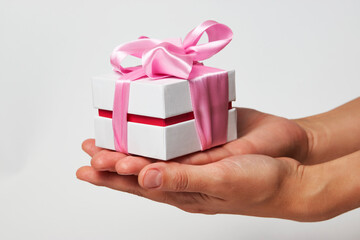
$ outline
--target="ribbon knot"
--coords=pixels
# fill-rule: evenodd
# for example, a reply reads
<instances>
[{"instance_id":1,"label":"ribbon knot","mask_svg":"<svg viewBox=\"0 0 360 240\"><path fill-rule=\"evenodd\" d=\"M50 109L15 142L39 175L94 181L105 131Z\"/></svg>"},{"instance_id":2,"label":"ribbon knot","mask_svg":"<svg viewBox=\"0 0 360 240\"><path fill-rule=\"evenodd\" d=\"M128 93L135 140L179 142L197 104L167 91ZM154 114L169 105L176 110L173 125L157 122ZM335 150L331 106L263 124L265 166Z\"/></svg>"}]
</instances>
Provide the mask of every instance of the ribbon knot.
<instances>
[{"instance_id":1,"label":"ribbon knot","mask_svg":"<svg viewBox=\"0 0 360 240\"><path fill-rule=\"evenodd\" d=\"M142 56L142 63L143 69L146 75L152 79L156 79L165 77L169 76L173 76L184 79L187 79L191 71L192 67L194 61L192 56L186 53L184 49L173 44L168 42L163 42L155 47L144 52Z\"/></svg>"},{"instance_id":2,"label":"ribbon knot","mask_svg":"<svg viewBox=\"0 0 360 240\"><path fill-rule=\"evenodd\" d=\"M116 151L127 153L127 116L129 96L130 82L146 76L152 79L159 79L173 76L182 79L188 79L193 70L195 65L202 67L199 62L209 58L224 48L232 39L233 34L230 28L223 24L218 23L209 19L198 26L188 33L183 42L179 39L158 40L142 36L136 40L121 45L115 48L111 55L110 61L115 71L123 74L116 83L113 111L113 126ZM228 97L227 86L227 73L222 71L221 77L217 76L209 84L205 78L203 82L190 82L190 89L194 111L197 130L201 143L202 150L226 142L227 116ZM129 55L141 59L143 65L124 68L122 65L122 61ZM208 36L208 42L206 43L197 45L201 37L206 32ZM204 101L200 99L200 95L208 95L201 97L204 99L214 98L215 100ZM201 102L201 106L195 101ZM211 106L217 106L218 110ZM206 73L205 69L202 73Z\"/></svg>"}]
</instances>

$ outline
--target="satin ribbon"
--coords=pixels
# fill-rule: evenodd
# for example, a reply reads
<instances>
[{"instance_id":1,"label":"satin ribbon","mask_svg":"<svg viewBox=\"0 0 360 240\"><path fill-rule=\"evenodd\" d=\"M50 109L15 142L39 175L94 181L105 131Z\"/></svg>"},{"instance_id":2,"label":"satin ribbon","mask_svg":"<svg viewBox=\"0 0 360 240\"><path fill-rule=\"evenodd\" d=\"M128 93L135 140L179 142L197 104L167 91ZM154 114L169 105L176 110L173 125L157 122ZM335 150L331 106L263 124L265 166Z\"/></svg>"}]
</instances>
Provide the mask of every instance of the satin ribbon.
<instances>
[{"instance_id":1,"label":"satin ribbon","mask_svg":"<svg viewBox=\"0 0 360 240\"><path fill-rule=\"evenodd\" d=\"M113 110L113 125L115 145L115 149L121 152L128 153L127 138L127 117L129 97L130 82L145 77L155 80L170 77L175 77L189 81L191 98L195 119L196 128L201 144L201 149L204 150L209 148L226 142L227 134L227 126L228 86L227 73L222 70L203 66L199 61L207 59L223 49L232 39L233 34L230 28L224 25L211 20L207 20L188 33L183 42L179 39L159 40L146 37L141 37L138 39L121 45L115 48L111 56L111 63L115 71L122 74L116 83ZM122 61L130 55L141 59L143 65L125 68L121 65ZM207 33L209 42L198 45L197 44L204 32Z\"/></svg>"}]
</instances>

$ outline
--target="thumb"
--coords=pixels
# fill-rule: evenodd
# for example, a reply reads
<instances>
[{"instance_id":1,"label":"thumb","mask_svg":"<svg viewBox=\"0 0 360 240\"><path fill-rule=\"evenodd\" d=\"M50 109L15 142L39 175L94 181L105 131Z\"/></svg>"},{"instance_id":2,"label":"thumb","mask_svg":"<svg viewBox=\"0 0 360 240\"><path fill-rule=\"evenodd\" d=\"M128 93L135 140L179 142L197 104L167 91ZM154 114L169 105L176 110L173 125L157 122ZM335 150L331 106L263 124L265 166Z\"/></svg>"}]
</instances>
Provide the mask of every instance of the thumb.
<instances>
[{"instance_id":1,"label":"thumb","mask_svg":"<svg viewBox=\"0 0 360 240\"><path fill-rule=\"evenodd\" d=\"M173 162L162 163L157 163L151 164L142 169L138 179L140 186L147 189L154 189L173 192L194 192L211 193L221 189L223 183L227 181L225 179L227 174L219 168L216 167L216 164L200 165L190 165Z\"/></svg>"}]
</instances>

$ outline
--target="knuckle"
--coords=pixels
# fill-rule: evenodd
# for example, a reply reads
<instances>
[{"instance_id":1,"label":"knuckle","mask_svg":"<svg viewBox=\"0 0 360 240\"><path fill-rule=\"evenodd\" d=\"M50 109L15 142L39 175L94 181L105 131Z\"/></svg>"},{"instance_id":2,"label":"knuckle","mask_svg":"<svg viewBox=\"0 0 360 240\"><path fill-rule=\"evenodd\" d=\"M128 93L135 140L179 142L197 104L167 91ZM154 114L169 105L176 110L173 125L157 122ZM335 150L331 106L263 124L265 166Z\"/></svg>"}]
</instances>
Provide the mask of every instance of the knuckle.
<instances>
[{"instance_id":1,"label":"knuckle","mask_svg":"<svg viewBox=\"0 0 360 240\"><path fill-rule=\"evenodd\" d=\"M171 188L176 191L183 191L187 189L188 189L189 185L189 178L185 171L178 171L180 172L176 172L173 178L172 184Z\"/></svg>"}]
</instances>

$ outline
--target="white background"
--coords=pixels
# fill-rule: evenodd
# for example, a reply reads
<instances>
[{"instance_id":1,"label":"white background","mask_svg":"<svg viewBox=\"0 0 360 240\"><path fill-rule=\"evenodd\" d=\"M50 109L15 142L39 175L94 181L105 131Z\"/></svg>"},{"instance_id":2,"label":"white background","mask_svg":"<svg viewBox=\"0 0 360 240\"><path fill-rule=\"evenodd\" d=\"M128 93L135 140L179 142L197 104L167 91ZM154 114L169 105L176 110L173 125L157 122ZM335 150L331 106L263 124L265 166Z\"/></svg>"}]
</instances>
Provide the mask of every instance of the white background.
<instances>
[{"instance_id":1,"label":"white background","mask_svg":"<svg viewBox=\"0 0 360 240\"><path fill-rule=\"evenodd\" d=\"M208 216L185 213L173 207L78 181L75 176L76 169L91 159L80 150L81 140L93 136L93 115L90 76L110 72L109 55L115 46L143 35L158 38L181 37L204 20L213 19L230 26L234 32L234 39L223 51L205 63L208 65L237 70L237 106L244 106L291 118L306 116L328 110L360 95L360 1L354 1L170 1L44 1L34 0L30 1L0 0L0 164L0 239L165 239L307 239L360 239L360 210L355 210L328 221L317 223L298 223L292 221L229 215Z\"/></svg>"}]
</instances>

